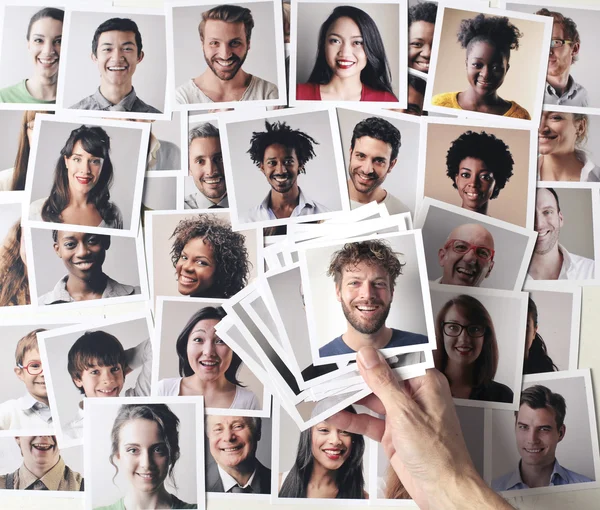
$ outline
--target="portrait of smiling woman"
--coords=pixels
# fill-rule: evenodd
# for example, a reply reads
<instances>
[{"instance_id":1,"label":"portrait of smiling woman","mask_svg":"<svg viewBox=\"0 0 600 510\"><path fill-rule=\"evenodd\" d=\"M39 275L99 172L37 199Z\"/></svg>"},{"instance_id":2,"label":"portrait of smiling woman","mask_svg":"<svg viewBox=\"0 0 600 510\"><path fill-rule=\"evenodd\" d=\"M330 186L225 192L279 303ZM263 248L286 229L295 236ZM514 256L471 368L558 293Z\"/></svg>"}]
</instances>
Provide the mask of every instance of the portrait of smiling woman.
<instances>
[{"instance_id":1,"label":"portrait of smiling woman","mask_svg":"<svg viewBox=\"0 0 600 510\"><path fill-rule=\"evenodd\" d=\"M189 396L204 395L205 407L239 409L259 409L260 405L256 395L243 387L236 377L242 363L239 356L218 337L214 327L226 316L224 308L207 306L200 309L192 316L177 338L175 346L179 361L179 372L182 377L164 379L158 382L158 396Z\"/></svg>"},{"instance_id":2,"label":"portrait of smiling woman","mask_svg":"<svg viewBox=\"0 0 600 510\"><path fill-rule=\"evenodd\" d=\"M18 83L0 90L0 102L9 103L30 103L51 104L55 103L61 47L64 10L49 7L40 10L33 15L29 21L26 36L28 52L33 63L33 74ZM9 45L5 44L5 49Z\"/></svg>"},{"instance_id":3,"label":"portrait of smiling woman","mask_svg":"<svg viewBox=\"0 0 600 510\"><path fill-rule=\"evenodd\" d=\"M408 57L408 67L424 73L429 73L430 62L437 9L437 3L425 1L420 2L410 7L408 11L409 38Z\"/></svg>"},{"instance_id":4,"label":"portrait of smiling woman","mask_svg":"<svg viewBox=\"0 0 600 510\"><path fill-rule=\"evenodd\" d=\"M330 100L398 102L392 90L392 77L382 38L376 23L368 13L358 8L350 6L337 6L321 26L318 38L316 59L307 83L297 84L296 100Z\"/></svg>"},{"instance_id":5,"label":"portrait of smiling woman","mask_svg":"<svg viewBox=\"0 0 600 510\"><path fill-rule=\"evenodd\" d=\"M123 229L123 217L118 207L110 201L110 189L113 179L113 167L110 156L110 138L104 129L98 126L82 126L73 130L60 152L60 156L56 164L50 196L34 201L30 207L29 218L32 220L119 229Z\"/></svg>"}]
</instances>

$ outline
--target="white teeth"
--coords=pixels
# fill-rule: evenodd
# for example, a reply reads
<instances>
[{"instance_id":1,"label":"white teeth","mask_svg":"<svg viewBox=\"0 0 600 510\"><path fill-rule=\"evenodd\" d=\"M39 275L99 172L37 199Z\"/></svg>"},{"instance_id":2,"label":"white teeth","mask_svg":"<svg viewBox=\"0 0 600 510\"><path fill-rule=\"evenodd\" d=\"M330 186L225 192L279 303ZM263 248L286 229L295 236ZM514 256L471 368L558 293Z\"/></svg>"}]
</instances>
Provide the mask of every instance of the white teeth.
<instances>
[{"instance_id":1,"label":"white teeth","mask_svg":"<svg viewBox=\"0 0 600 510\"><path fill-rule=\"evenodd\" d=\"M475 273L475 271L471 271L463 268L457 268L457 272L471 276L473 276Z\"/></svg>"},{"instance_id":2,"label":"white teeth","mask_svg":"<svg viewBox=\"0 0 600 510\"><path fill-rule=\"evenodd\" d=\"M123 66L116 66L112 67L108 67L108 70L111 71L123 71L127 69L127 67Z\"/></svg>"},{"instance_id":3,"label":"white teeth","mask_svg":"<svg viewBox=\"0 0 600 510\"><path fill-rule=\"evenodd\" d=\"M218 60L217 58L217 62L220 66L227 67L231 66L234 62L234 60Z\"/></svg>"},{"instance_id":4,"label":"white teeth","mask_svg":"<svg viewBox=\"0 0 600 510\"><path fill-rule=\"evenodd\" d=\"M219 364L218 362L214 361L200 361L199 363L204 366L215 366Z\"/></svg>"},{"instance_id":5,"label":"white teeth","mask_svg":"<svg viewBox=\"0 0 600 510\"><path fill-rule=\"evenodd\" d=\"M340 455L341 453L341 451L339 450L324 450L325 453L332 455Z\"/></svg>"},{"instance_id":6,"label":"white teeth","mask_svg":"<svg viewBox=\"0 0 600 510\"><path fill-rule=\"evenodd\" d=\"M222 180L222 178L212 178L210 179L207 178L203 179L203 181L208 184L217 184L221 182Z\"/></svg>"},{"instance_id":7,"label":"white teeth","mask_svg":"<svg viewBox=\"0 0 600 510\"><path fill-rule=\"evenodd\" d=\"M180 277L183 281L183 282L187 283L191 283L195 282L195 280L184 275L180 275L182 276Z\"/></svg>"},{"instance_id":8,"label":"white teeth","mask_svg":"<svg viewBox=\"0 0 600 510\"><path fill-rule=\"evenodd\" d=\"M529 453L539 453L543 450L539 449L526 449L528 448L524 449Z\"/></svg>"},{"instance_id":9,"label":"white teeth","mask_svg":"<svg viewBox=\"0 0 600 510\"><path fill-rule=\"evenodd\" d=\"M222 451L227 452L233 452L238 450L242 448L241 444L240 446L235 447L222 449Z\"/></svg>"},{"instance_id":10,"label":"white teeth","mask_svg":"<svg viewBox=\"0 0 600 510\"><path fill-rule=\"evenodd\" d=\"M358 305L358 310L363 311L373 311L377 309L377 307L359 306Z\"/></svg>"}]
</instances>

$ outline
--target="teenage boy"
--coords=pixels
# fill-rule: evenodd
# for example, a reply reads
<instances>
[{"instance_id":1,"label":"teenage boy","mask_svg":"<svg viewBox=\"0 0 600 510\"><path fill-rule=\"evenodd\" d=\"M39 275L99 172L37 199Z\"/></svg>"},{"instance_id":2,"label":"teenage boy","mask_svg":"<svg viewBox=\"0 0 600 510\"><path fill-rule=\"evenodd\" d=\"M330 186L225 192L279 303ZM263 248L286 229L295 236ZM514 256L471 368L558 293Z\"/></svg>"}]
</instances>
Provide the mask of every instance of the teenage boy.
<instances>
[{"instance_id":1,"label":"teenage boy","mask_svg":"<svg viewBox=\"0 0 600 510\"><path fill-rule=\"evenodd\" d=\"M12 399L0 404L0 430L9 430L40 429L52 427L52 421L44 375L40 358L36 334L45 329L36 329L19 340L15 353L15 366L14 371L16 375L25 385L27 391L24 396L17 399Z\"/></svg>"}]
</instances>

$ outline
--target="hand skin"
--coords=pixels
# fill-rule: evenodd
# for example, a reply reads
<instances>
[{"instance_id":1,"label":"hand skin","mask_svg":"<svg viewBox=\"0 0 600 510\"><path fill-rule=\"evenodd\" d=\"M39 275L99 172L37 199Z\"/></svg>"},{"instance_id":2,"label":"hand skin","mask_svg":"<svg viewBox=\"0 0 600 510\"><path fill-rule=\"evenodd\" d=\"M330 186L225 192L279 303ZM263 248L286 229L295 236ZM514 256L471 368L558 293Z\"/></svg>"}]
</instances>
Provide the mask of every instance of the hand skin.
<instances>
[{"instance_id":1,"label":"hand skin","mask_svg":"<svg viewBox=\"0 0 600 510\"><path fill-rule=\"evenodd\" d=\"M343 411L326 420L340 429L365 435L381 443L392 467L409 493L421 510L508 510L514 508L486 485L474 468L465 444L447 380L440 372L434 369L428 370L426 375L405 381L398 381L380 353L371 347L363 347L358 353L357 362L360 373L373 393L358 402L380 415L386 415L384 420L365 414L354 414Z\"/></svg>"}]
</instances>

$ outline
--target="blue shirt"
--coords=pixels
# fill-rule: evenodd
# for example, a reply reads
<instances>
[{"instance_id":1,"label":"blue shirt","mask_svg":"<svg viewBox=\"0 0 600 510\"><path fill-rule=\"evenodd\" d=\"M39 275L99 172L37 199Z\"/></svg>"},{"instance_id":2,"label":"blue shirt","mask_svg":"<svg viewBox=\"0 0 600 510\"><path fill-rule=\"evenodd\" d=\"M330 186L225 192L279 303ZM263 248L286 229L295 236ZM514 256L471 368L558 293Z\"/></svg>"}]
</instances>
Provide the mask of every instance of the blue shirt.
<instances>
[{"instance_id":1,"label":"blue shirt","mask_svg":"<svg viewBox=\"0 0 600 510\"><path fill-rule=\"evenodd\" d=\"M384 348L388 348L408 346L418 344L423 344L428 342L428 337L421 334L403 331L392 328L392 336L388 344ZM351 354L356 352L346 344L344 342L341 335L319 349L319 356L332 356L346 354Z\"/></svg>"},{"instance_id":2,"label":"blue shirt","mask_svg":"<svg viewBox=\"0 0 600 510\"><path fill-rule=\"evenodd\" d=\"M555 459L554 467L550 478L550 482L548 486L555 486L579 483L592 482L590 478L567 469L563 467L559 464L557 459ZM515 471L493 480L492 485L492 489L497 492L503 491L529 489L530 487L523 482L520 471L520 461L519 465Z\"/></svg>"}]
</instances>

